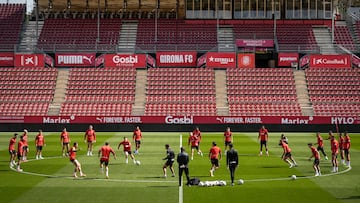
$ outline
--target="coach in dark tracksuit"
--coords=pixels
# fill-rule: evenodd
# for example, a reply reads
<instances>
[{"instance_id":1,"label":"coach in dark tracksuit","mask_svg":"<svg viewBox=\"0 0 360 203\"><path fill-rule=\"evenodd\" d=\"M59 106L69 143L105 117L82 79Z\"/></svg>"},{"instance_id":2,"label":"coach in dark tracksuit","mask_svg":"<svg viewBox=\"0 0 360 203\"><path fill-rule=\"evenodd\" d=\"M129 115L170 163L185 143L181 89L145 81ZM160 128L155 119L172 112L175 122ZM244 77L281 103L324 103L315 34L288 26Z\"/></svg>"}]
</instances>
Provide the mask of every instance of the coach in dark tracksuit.
<instances>
[{"instance_id":1,"label":"coach in dark tracksuit","mask_svg":"<svg viewBox=\"0 0 360 203\"><path fill-rule=\"evenodd\" d=\"M184 171L187 179L187 185L190 186L189 170L188 167L189 159L189 155L186 153L184 148L182 147L181 146L181 151L177 156L177 160L179 167L179 186L183 185L182 184L182 175Z\"/></svg>"},{"instance_id":2,"label":"coach in dark tracksuit","mask_svg":"<svg viewBox=\"0 0 360 203\"><path fill-rule=\"evenodd\" d=\"M228 151L227 151L226 155L227 159L226 164L227 162L227 167L229 168L231 177L231 183L232 187L234 185L234 181L235 169L237 168L238 164L238 155L237 151L233 149L233 145L231 142L229 145L230 150Z\"/></svg>"}]
</instances>

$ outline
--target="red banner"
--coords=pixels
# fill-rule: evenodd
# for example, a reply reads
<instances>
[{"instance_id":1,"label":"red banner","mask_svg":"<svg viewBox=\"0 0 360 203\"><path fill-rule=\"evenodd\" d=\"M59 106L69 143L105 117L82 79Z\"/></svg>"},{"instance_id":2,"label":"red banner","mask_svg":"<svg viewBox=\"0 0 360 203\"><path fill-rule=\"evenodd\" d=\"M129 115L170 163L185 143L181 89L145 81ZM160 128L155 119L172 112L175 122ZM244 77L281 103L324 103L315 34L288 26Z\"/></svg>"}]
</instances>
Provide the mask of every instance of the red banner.
<instances>
[{"instance_id":1,"label":"red banner","mask_svg":"<svg viewBox=\"0 0 360 203\"><path fill-rule=\"evenodd\" d=\"M289 67L291 67L292 63L296 62L296 64L299 60L299 54L297 53L279 53L278 56L278 66Z\"/></svg>"},{"instance_id":2,"label":"red banner","mask_svg":"<svg viewBox=\"0 0 360 203\"><path fill-rule=\"evenodd\" d=\"M264 40L260 39L236 39L236 46L239 47L270 47L274 47L274 40L268 39Z\"/></svg>"},{"instance_id":3,"label":"red banner","mask_svg":"<svg viewBox=\"0 0 360 203\"><path fill-rule=\"evenodd\" d=\"M206 66L210 68L235 68L236 66L236 54L234 53L222 53L212 52L208 52L206 55Z\"/></svg>"},{"instance_id":4,"label":"red banner","mask_svg":"<svg viewBox=\"0 0 360 203\"><path fill-rule=\"evenodd\" d=\"M146 55L144 54L106 54L105 57L105 67L119 67L126 68L124 67L139 68L146 68Z\"/></svg>"},{"instance_id":5,"label":"red banner","mask_svg":"<svg viewBox=\"0 0 360 203\"><path fill-rule=\"evenodd\" d=\"M351 62L350 55L343 54L345 55L310 55L310 68L351 68Z\"/></svg>"},{"instance_id":6,"label":"red banner","mask_svg":"<svg viewBox=\"0 0 360 203\"><path fill-rule=\"evenodd\" d=\"M0 53L0 66L3 67L14 66L14 54L12 53Z\"/></svg>"},{"instance_id":7,"label":"red banner","mask_svg":"<svg viewBox=\"0 0 360 203\"><path fill-rule=\"evenodd\" d=\"M45 67L45 62L44 55L42 54L15 54L15 62L14 66L19 67Z\"/></svg>"},{"instance_id":8,"label":"red banner","mask_svg":"<svg viewBox=\"0 0 360 203\"><path fill-rule=\"evenodd\" d=\"M360 58L357 56L353 54L352 57L352 63L354 66L355 67L360 68Z\"/></svg>"},{"instance_id":9,"label":"red banner","mask_svg":"<svg viewBox=\"0 0 360 203\"><path fill-rule=\"evenodd\" d=\"M92 54L83 53L77 54L79 53L75 53L73 54L70 53L66 54L55 54L55 63L57 67L70 67L68 66L75 67L94 67L96 55L91 53Z\"/></svg>"},{"instance_id":10,"label":"red banner","mask_svg":"<svg viewBox=\"0 0 360 203\"><path fill-rule=\"evenodd\" d=\"M197 53L195 52L157 52L156 54L156 58L157 66L160 67L195 67L196 65L197 57Z\"/></svg>"},{"instance_id":11,"label":"red banner","mask_svg":"<svg viewBox=\"0 0 360 203\"><path fill-rule=\"evenodd\" d=\"M239 68L255 68L255 54L251 53L247 53L249 54L238 54L237 59L238 59L237 66Z\"/></svg>"},{"instance_id":12,"label":"red banner","mask_svg":"<svg viewBox=\"0 0 360 203\"><path fill-rule=\"evenodd\" d=\"M167 124L171 125L175 124L180 125L191 124L189 125L198 124L274 124L297 125L320 124L337 124L356 125L360 124L360 117L343 116L333 116L335 117L327 116L175 116L169 115L167 116L36 116L14 117L0 117L0 123L22 123L45 124L84 124L88 123L97 124Z\"/></svg>"}]
</instances>

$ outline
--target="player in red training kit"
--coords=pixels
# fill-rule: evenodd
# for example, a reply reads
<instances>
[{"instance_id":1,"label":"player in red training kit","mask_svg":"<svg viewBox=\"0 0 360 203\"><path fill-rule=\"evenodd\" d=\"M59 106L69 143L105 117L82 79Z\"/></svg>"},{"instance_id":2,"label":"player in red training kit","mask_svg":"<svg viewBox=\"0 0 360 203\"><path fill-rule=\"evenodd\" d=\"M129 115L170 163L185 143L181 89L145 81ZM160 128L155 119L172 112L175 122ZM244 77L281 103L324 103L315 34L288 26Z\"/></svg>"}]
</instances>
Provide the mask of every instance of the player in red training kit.
<instances>
[{"instance_id":1,"label":"player in red training kit","mask_svg":"<svg viewBox=\"0 0 360 203\"><path fill-rule=\"evenodd\" d=\"M348 132L346 131L344 134L344 144L343 146L344 154L346 161L346 165L347 167L351 167L350 160L350 154L351 140Z\"/></svg>"},{"instance_id":2,"label":"player in red training kit","mask_svg":"<svg viewBox=\"0 0 360 203\"><path fill-rule=\"evenodd\" d=\"M192 134L198 138L198 147L200 150L200 144L202 140L202 135L200 129L199 131L199 127L195 127L195 128L192 133L194 133Z\"/></svg>"},{"instance_id":3,"label":"player in red training kit","mask_svg":"<svg viewBox=\"0 0 360 203\"><path fill-rule=\"evenodd\" d=\"M42 130L39 130L39 132L35 138L36 152L36 159L44 159L42 155L43 146L45 146L45 141Z\"/></svg>"},{"instance_id":4,"label":"player in red training kit","mask_svg":"<svg viewBox=\"0 0 360 203\"><path fill-rule=\"evenodd\" d=\"M23 137L24 136L21 136L19 141L18 142L18 147L17 156L18 160L17 167L17 171L22 171L21 166L20 166L23 161L24 160L22 156L24 155L24 149L25 143Z\"/></svg>"},{"instance_id":5,"label":"player in red training kit","mask_svg":"<svg viewBox=\"0 0 360 203\"><path fill-rule=\"evenodd\" d=\"M280 140L279 145L283 148L283 152L282 156L281 156L284 161L290 165L289 169L290 168L294 168L292 167L297 166L297 164L295 160L292 156L291 152L291 148L282 140Z\"/></svg>"},{"instance_id":6,"label":"player in red training kit","mask_svg":"<svg viewBox=\"0 0 360 203\"><path fill-rule=\"evenodd\" d=\"M134 153L137 154L138 154L138 151L140 147L142 138L142 133L139 127L140 126L137 126L134 131L133 134L133 140L135 143L135 149Z\"/></svg>"},{"instance_id":7,"label":"player in red training kit","mask_svg":"<svg viewBox=\"0 0 360 203\"><path fill-rule=\"evenodd\" d=\"M15 160L16 158L16 152L15 148L16 140L18 134L16 133L15 132L13 136L10 140L9 143L9 147L10 161L10 165L9 165L11 168L15 166L16 164Z\"/></svg>"},{"instance_id":8,"label":"player in red training kit","mask_svg":"<svg viewBox=\"0 0 360 203\"><path fill-rule=\"evenodd\" d=\"M322 153L325 158L325 160L328 160L328 158L324 150L324 146L323 139L320 133L321 132L317 132L317 145L318 145L317 149L319 152L323 152Z\"/></svg>"},{"instance_id":9,"label":"player in red training kit","mask_svg":"<svg viewBox=\"0 0 360 203\"><path fill-rule=\"evenodd\" d=\"M98 152L98 156L100 159L100 169L102 174L103 172L103 168L105 165L105 173L107 180L109 177L109 169L108 167L109 163L110 153L113 154L115 161L116 159L116 155L114 150L110 147L108 142L105 142L105 145L100 148Z\"/></svg>"},{"instance_id":10,"label":"player in red training kit","mask_svg":"<svg viewBox=\"0 0 360 203\"><path fill-rule=\"evenodd\" d=\"M264 127L266 126L262 126L260 130L259 131L258 140L260 140L260 151L259 156L262 156L262 151L264 145L266 151L266 155L269 156L267 144L268 140L268 130Z\"/></svg>"},{"instance_id":11,"label":"player in red training kit","mask_svg":"<svg viewBox=\"0 0 360 203\"><path fill-rule=\"evenodd\" d=\"M70 138L69 133L68 133L66 128L64 128L61 134L60 139L60 143L62 146L62 155L63 157L68 156L69 150L70 146L69 148ZM66 153L65 151L66 148Z\"/></svg>"},{"instance_id":12,"label":"player in red training kit","mask_svg":"<svg viewBox=\"0 0 360 203\"><path fill-rule=\"evenodd\" d=\"M225 147L224 152L226 154L228 146L232 143L232 133L230 129L230 127L227 127L225 132L224 133L224 143Z\"/></svg>"},{"instance_id":13,"label":"player in red training kit","mask_svg":"<svg viewBox=\"0 0 360 203\"><path fill-rule=\"evenodd\" d=\"M22 136L23 136L23 145L24 143L23 148L24 148L22 156L23 161L27 161L27 156L29 152L28 139L28 132L25 128L24 131L22 132L24 132Z\"/></svg>"},{"instance_id":14,"label":"player in red training kit","mask_svg":"<svg viewBox=\"0 0 360 203\"><path fill-rule=\"evenodd\" d=\"M221 150L214 141L213 143L212 141L212 146L209 153L209 157L211 161L212 166L211 167L210 172L210 176L213 177L214 175L214 171L219 168L219 159L220 161L222 157L221 152Z\"/></svg>"},{"instance_id":15,"label":"player in red training kit","mask_svg":"<svg viewBox=\"0 0 360 203\"><path fill-rule=\"evenodd\" d=\"M86 176L82 171L80 162L76 159L76 153L79 149L78 148L78 143L76 142L74 142L73 147L70 149L69 154L70 162L72 162L73 163L75 167L73 175L73 177L77 178L78 176L77 177L77 172L79 172L81 177L85 177Z\"/></svg>"},{"instance_id":16,"label":"player in red training kit","mask_svg":"<svg viewBox=\"0 0 360 203\"><path fill-rule=\"evenodd\" d=\"M119 150L120 146L123 145L123 149L125 156L125 163L128 164L128 157L130 154L131 159L132 159L134 164L136 164L136 161L134 155L132 154L131 147L131 142L125 137L124 137L122 142L120 142L117 149Z\"/></svg>"},{"instance_id":17,"label":"player in red training kit","mask_svg":"<svg viewBox=\"0 0 360 203\"><path fill-rule=\"evenodd\" d=\"M90 124L88 130L86 130L84 137L84 142L87 142L87 156L93 156L93 152L92 154L93 148L93 143L96 143L96 137L95 130L93 130L93 126L91 125Z\"/></svg>"},{"instance_id":18,"label":"player in red training kit","mask_svg":"<svg viewBox=\"0 0 360 203\"><path fill-rule=\"evenodd\" d=\"M314 157L313 167L315 172L315 176L319 176L321 175L320 166L319 167L320 161L320 154L316 148L314 147L312 143L308 143L308 147L309 147L312 153L311 157L309 159L310 162L312 157L313 158Z\"/></svg>"},{"instance_id":19,"label":"player in red training kit","mask_svg":"<svg viewBox=\"0 0 360 203\"><path fill-rule=\"evenodd\" d=\"M332 164L333 168L331 172L335 173L338 172L338 165L337 156L339 152L339 143L336 139L332 132L333 131L329 131L329 135L331 148L332 154Z\"/></svg>"},{"instance_id":20,"label":"player in red training kit","mask_svg":"<svg viewBox=\"0 0 360 203\"><path fill-rule=\"evenodd\" d=\"M190 132L188 140L188 145L192 144L191 145L191 160L193 160L195 148L197 150L198 154L201 154L199 155L203 156L203 154L201 150L199 148L199 138L196 136L192 134L194 133Z\"/></svg>"},{"instance_id":21,"label":"player in red training kit","mask_svg":"<svg viewBox=\"0 0 360 203\"><path fill-rule=\"evenodd\" d=\"M343 150L344 146L344 141L345 139L343 135L342 134L342 133L337 134L339 135L339 142L338 140L339 144L339 150L341 162L341 164L344 164L345 166L344 153L344 148Z\"/></svg>"}]
</instances>

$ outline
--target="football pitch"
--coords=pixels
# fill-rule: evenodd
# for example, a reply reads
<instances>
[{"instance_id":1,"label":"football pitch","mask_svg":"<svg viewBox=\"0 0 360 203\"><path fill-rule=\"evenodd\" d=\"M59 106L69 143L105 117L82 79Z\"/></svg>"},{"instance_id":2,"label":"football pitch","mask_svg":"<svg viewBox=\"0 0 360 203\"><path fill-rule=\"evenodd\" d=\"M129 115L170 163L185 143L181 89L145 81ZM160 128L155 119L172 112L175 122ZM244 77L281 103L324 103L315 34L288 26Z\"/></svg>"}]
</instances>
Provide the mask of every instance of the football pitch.
<instances>
[{"instance_id":1,"label":"football pitch","mask_svg":"<svg viewBox=\"0 0 360 203\"><path fill-rule=\"evenodd\" d=\"M286 133L293 156L298 163L298 167L291 168L281 159L282 149L278 144L281 133L269 132L269 148L270 156L258 156L259 150L259 144L257 140L257 133L243 133L233 132L234 147L239 153L239 166L236 171L235 180L243 179L245 184L230 186L230 176L225 163L223 132L202 132L201 150L205 153L203 157L195 153L194 159L189 162L190 178L196 177L203 181L226 180L227 186L202 187L196 186L179 188L178 183L178 165L174 164L177 177L172 177L169 168L167 172L168 178L163 178L162 167L165 162L162 158L166 157L165 144L169 144L176 154L180 151L180 134L183 134L182 144L190 156L190 149L187 144L188 133L182 132L143 132L143 139L139 154L135 158L141 161L141 165L135 165L129 158L129 164L125 164L123 148L117 149L118 143L126 136L131 140L132 132L98 132L94 150L94 156L90 157L86 156L86 144L83 140L84 132L69 132L72 143L77 141L81 150L77 154L77 158L82 165L83 172L88 176L84 178L72 178L74 167L67 157L61 157L60 132L44 132L46 145L43 150L44 160L35 160L35 148L34 144L35 132L30 132L29 137L30 152L28 162L22 164L23 172L18 172L9 168L8 144L13 133L1 132L0 143L1 154L0 183L0 202L121 202L177 203L182 200L187 203L218 202L360 202L360 134L350 133L351 141L351 169L339 164L339 173L331 173L331 160L325 160L321 154L321 166L322 176L314 177L312 162L307 159L312 155L307 143L316 141L315 133ZM106 140L116 152L118 160L110 159L109 172L110 179L105 179L105 175L100 173L97 152ZM220 168L215 171L214 177L209 177L210 164L208 153L213 141L221 148L223 156L220 162ZM330 145L326 133L322 133L325 144L325 152L331 158ZM297 180L291 180L291 175L297 175Z\"/></svg>"}]
</instances>

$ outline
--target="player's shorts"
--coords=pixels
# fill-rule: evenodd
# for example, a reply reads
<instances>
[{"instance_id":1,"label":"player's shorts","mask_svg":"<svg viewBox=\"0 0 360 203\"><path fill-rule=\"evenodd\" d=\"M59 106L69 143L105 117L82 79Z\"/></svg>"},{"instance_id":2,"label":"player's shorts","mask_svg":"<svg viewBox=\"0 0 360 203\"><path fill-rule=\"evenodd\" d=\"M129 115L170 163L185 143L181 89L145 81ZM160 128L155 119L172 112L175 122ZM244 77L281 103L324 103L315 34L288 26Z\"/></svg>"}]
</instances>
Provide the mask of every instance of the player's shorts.
<instances>
[{"instance_id":1,"label":"player's shorts","mask_svg":"<svg viewBox=\"0 0 360 203\"><path fill-rule=\"evenodd\" d=\"M323 147L319 146L317 148L318 151L323 151Z\"/></svg>"},{"instance_id":2,"label":"player's shorts","mask_svg":"<svg viewBox=\"0 0 360 203\"><path fill-rule=\"evenodd\" d=\"M77 159L70 159L70 162L75 163L73 162Z\"/></svg>"},{"instance_id":3,"label":"player's shorts","mask_svg":"<svg viewBox=\"0 0 360 203\"><path fill-rule=\"evenodd\" d=\"M225 146L229 146L230 143L231 145L231 141L226 141L224 142Z\"/></svg>"},{"instance_id":4,"label":"player's shorts","mask_svg":"<svg viewBox=\"0 0 360 203\"><path fill-rule=\"evenodd\" d=\"M219 160L217 159L211 159L211 163L217 167L219 167Z\"/></svg>"},{"instance_id":5,"label":"player's shorts","mask_svg":"<svg viewBox=\"0 0 360 203\"><path fill-rule=\"evenodd\" d=\"M70 142L63 142L63 146L66 145L70 144L68 143Z\"/></svg>"},{"instance_id":6,"label":"player's shorts","mask_svg":"<svg viewBox=\"0 0 360 203\"><path fill-rule=\"evenodd\" d=\"M124 151L124 153L128 153L130 156L132 154L131 150L127 151Z\"/></svg>"},{"instance_id":7,"label":"player's shorts","mask_svg":"<svg viewBox=\"0 0 360 203\"><path fill-rule=\"evenodd\" d=\"M141 144L141 140L135 140L136 145L140 145Z\"/></svg>"},{"instance_id":8,"label":"player's shorts","mask_svg":"<svg viewBox=\"0 0 360 203\"><path fill-rule=\"evenodd\" d=\"M171 166L173 166L174 160L167 160L165 164L167 166L173 167Z\"/></svg>"},{"instance_id":9,"label":"player's shorts","mask_svg":"<svg viewBox=\"0 0 360 203\"><path fill-rule=\"evenodd\" d=\"M265 140L261 140L260 143L260 145L265 145L266 146L267 145L267 141Z\"/></svg>"},{"instance_id":10,"label":"player's shorts","mask_svg":"<svg viewBox=\"0 0 360 203\"><path fill-rule=\"evenodd\" d=\"M22 160L22 154L18 153L17 152L17 156L18 160Z\"/></svg>"},{"instance_id":11,"label":"player's shorts","mask_svg":"<svg viewBox=\"0 0 360 203\"><path fill-rule=\"evenodd\" d=\"M314 159L313 165L319 165L320 164L320 160L318 159Z\"/></svg>"},{"instance_id":12,"label":"player's shorts","mask_svg":"<svg viewBox=\"0 0 360 203\"><path fill-rule=\"evenodd\" d=\"M24 151L28 151L29 147L27 146L23 146L23 149Z\"/></svg>"},{"instance_id":13,"label":"player's shorts","mask_svg":"<svg viewBox=\"0 0 360 203\"><path fill-rule=\"evenodd\" d=\"M36 146L37 150L41 151L43 147L44 146Z\"/></svg>"},{"instance_id":14,"label":"player's shorts","mask_svg":"<svg viewBox=\"0 0 360 203\"><path fill-rule=\"evenodd\" d=\"M338 153L332 153L332 157L336 158L337 160Z\"/></svg>"},{"instance_id":15,"label":"player's shorts","mask_svg":"<svg viewBox=\"0 0 360 203\"><path fill-rule=\"evenodd\" d=\"M286 152L288 153L285 153L284 157L291 157L291 155L292 157L291 152Z\"/></svg>"},{"instance_id":16,"label":"player's shorts","mask_svg":"<svg viewBox=\"0 0 360 203\"><path fill-rule=\"evenodd\" d=\"M350 150L351 149L343 149L346 156L349 154Z\"/></svg>"},{"instance_id":17,"label":"player's shorts","mask_svg":"<svg viewBox=\"0 0 360 203\"><path fill-rule=\"evenodd\" d=\"M87 140L88 143L92 143L96 140Z\"/></svg>"},{"instance_id":18,"label":"player's shorts","mask_svg":"<svg viewBox=\"0 0 360 203\"><path fill-rule=\"evenodd\" d=\"M9 154L12 155L16 154L16 150L9 150Z\"/></svg>"},{"instance_id":19,"label":"player's shorts","mask_svg":"<svg viewBox=\"0 0 360 203\"><path fill-rule=\"evenodd\" d=\"M108 166L109 162L109 159L100 159L100 164L105 164L103 165Z\"/></svg>"},{"instance_id":20,"label":"player's shorts","mask_svg":"<svg viewBox=\"0 0 360 203\"><path fill-rule=\"evenodd\" d=\"M191 146L191 149L196 149L198 151L199 150L199 146Z\"/></svg>"}]
</instances>

